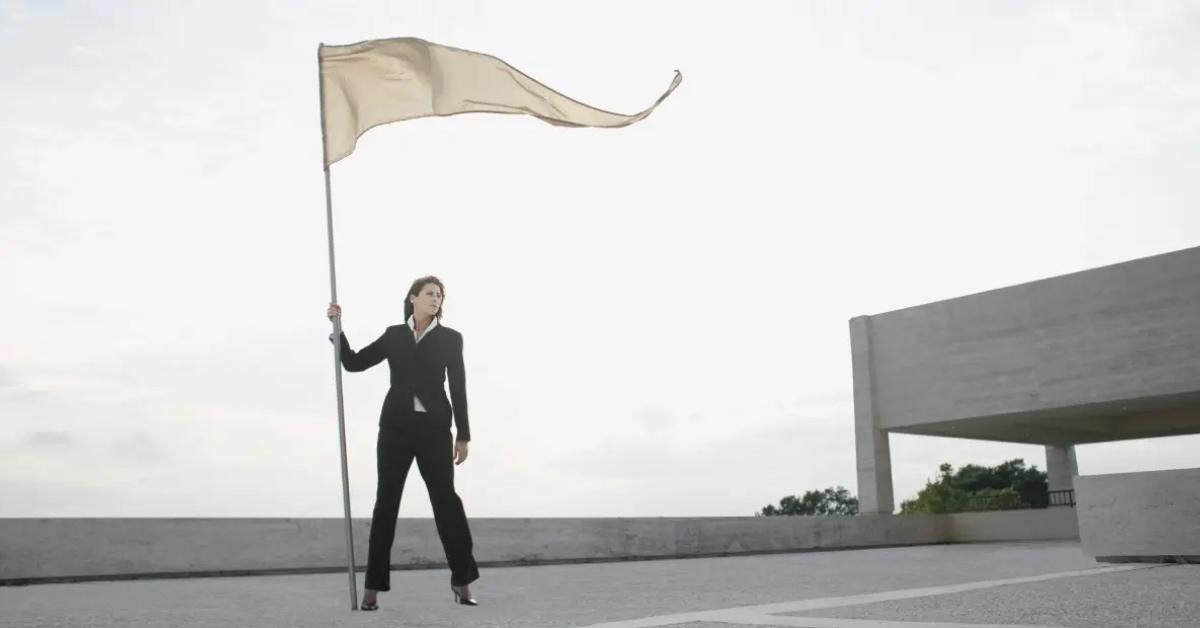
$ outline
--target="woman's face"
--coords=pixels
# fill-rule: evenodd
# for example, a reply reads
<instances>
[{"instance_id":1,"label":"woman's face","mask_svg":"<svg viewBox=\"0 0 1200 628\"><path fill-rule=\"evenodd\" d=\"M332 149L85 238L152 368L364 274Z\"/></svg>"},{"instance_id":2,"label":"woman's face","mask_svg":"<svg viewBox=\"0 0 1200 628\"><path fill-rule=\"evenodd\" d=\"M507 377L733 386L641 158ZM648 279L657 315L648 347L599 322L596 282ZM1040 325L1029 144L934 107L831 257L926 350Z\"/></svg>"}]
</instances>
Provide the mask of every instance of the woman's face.
<instances>
[{"instance_id":1,"label":"woman's face","mask_svg":"<svg viewBox=\"0 0 1200 628\"><path fill-rule=\"evenodd\" d=\"M435 283L427 283L421 289L418 295L409 297L414 307L414 314L423 314L427 316L435 316L440 309L443 297L440 288Z\"/></svg>"}]
</instances>

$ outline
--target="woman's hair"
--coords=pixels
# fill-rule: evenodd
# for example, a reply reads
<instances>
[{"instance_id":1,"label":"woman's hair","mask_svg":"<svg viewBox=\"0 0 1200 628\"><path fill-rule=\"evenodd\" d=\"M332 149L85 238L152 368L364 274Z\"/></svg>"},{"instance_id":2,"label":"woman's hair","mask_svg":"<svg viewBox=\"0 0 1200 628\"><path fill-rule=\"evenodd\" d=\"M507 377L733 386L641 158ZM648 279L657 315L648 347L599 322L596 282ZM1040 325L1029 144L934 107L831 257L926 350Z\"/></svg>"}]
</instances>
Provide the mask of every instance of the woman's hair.
<instances>
[{"instance_id":1,"label":"woman's hair","mask_svg":"<svg viewBox=\"0 0 1200 628\"><path fill-rule=\"evenodd\" d=\"M444 302L446 291L443 282L435 276L432 275L419 278L413 282L404 300L404 320L406 321L414 314L414 308L410 300L411 297L418 296L425 286L429 284L436 284L441 291L443 299L442 304L436 314L436 318L440 321L444 311Z\"/></svg>"}]
</instances>

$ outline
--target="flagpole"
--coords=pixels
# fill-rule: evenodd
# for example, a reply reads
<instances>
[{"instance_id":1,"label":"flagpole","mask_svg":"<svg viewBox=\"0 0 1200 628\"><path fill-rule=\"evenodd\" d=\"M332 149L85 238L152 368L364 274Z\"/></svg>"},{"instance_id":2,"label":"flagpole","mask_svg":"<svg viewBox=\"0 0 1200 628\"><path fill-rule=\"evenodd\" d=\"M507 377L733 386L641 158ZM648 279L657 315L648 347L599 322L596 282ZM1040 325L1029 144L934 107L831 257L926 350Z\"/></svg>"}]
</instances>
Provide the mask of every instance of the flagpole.
<instances>
[{"instance_id":1,"label":"flagpole","mask_svg":"<svg viewBox=\"0 0 1200 628\"><path fill-rule=\"evenodd\" d=\"M333 329L334 366L338 416L338 420L345 527L348 575L351 610L357 610L357 595L348 475L342 379L342 368L340 355L341 317L332 318ZM323 43L318 46L318 68L322 137L322 161L324 173L331 295L331 302L337 304L331 187L329 164L325 164L325 132L324 87L320 64L320 48Z\"/></svg>"}]
</instances>

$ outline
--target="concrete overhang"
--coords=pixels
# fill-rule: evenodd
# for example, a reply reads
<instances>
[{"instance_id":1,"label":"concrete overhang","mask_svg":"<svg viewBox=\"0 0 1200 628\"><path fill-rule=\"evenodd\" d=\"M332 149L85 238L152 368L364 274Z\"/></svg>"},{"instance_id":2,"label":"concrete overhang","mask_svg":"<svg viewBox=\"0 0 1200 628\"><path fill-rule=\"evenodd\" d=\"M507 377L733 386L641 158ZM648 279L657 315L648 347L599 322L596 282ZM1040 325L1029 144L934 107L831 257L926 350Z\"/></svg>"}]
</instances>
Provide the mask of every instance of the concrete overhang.
<instances>
[{"instance_id":1,"label":"concrete overhang","mask_svg":"<svg viewBox=\"0 0 1200 628\"><path fill-rule=\"evenodd\" d=\"M1052 445L1068 445L1200 433L1200 247L1188 249L876 315L856 317L850 321L857 429Z\"/></svg>"},{"instance_id":2,"label":"concrete overhang","mask_svg":"<svg viewBox=\"0 0 1200 628\"><path fill-rule=\"evenodd\" d=\"M1200 391L1185 394L1071 406L1033 411L964 418L888 428L887 432L1061 446L1200 433Z\"/></svg>"}]
</instances>

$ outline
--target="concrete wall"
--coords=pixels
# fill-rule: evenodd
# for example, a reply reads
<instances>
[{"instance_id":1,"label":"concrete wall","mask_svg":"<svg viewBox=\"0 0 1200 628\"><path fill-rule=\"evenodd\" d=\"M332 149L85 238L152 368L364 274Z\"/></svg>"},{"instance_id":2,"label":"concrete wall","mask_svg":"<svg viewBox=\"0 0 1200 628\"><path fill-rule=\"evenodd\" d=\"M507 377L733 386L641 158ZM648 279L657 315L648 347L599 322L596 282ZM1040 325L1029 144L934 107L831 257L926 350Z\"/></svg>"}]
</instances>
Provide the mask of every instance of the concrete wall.
<instances>
[{"instance_id":1,"label":"concrete wall","mask_svg":"<svg viewBox=\"0 0 1200 628\"><path fill-rule=\"evenodd\" d=\"M964 541L1067 538L1058 524L1047 527L1044 520L1059 517L1048 510L962 515L867 515L844 517L589 518L478 518L471 521L477 561L480 566L707 556L931 544ZM279 571L327 571L345 568L344 530L342 519L0 519L0 584L109 577L234 574ZM400 519L391 562L399 568L444 566L444 554L431 519ZM354 520L356 565L365 568L369 519Z\"/></svg>"},{"instance_id":2,"label":"concrete wall","mask_svg":"<svg viewBox=\"0 0 1200 628\"><path fill-rule=\"evenodd\" d=\"M1030 419L1054 409L1078 407L1077 416L1095 412L1134 412L1138 407L1124 402L1160 398L1169 402L1195 403L1200 396L1200 279L1199 247L864 318L870 348L852 347L856 354L871 356L871 366L855 369L870 373L872 410L880 428L887 430L974 417L1027 414ZM960 426L946 435L1065 445L1110 439L1068 424L1006 437ZM1160 433L1190 433L1185 423L1197 423L1196 413L1161 418ZM1112 439L1144 437L1134 432L1112 435Z\"/></svg>"},{"instance_id":3,"label":"concrete wall","mask_svg":"<svg viewBox=\"0 0 1200 628\"><path fill-rule=\"evenodd\" d=\"M1074 507L1053 507L1045 509L1019 510L948 514L947 541L954 543L1000 541L1027 541L1079 539L1078 519Z\"/></svg>"},{"instance_id":4,"label":"concrete wall","mask_svg":"<svg viewBox=\"0 0 1200 628\"><path fill-rule=\"evenodd\" d=\"M1081 540L1085 554L1106 562L1133 560L1156 562L1175 557L1184 557L1193 562L1200 561L1200 469L1179 470L1103 475L1084 475L1074 478Z\"/></svg>"}]
</instances>

